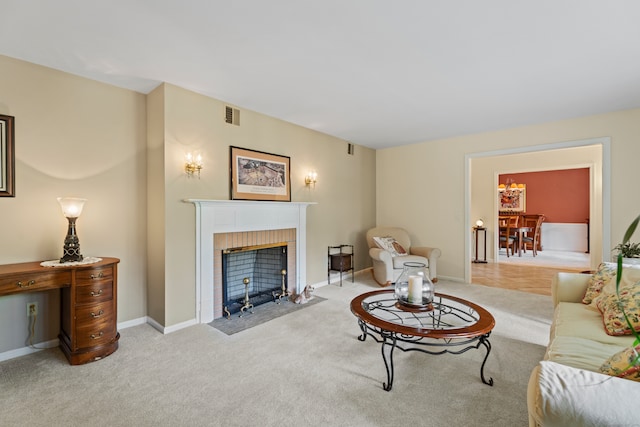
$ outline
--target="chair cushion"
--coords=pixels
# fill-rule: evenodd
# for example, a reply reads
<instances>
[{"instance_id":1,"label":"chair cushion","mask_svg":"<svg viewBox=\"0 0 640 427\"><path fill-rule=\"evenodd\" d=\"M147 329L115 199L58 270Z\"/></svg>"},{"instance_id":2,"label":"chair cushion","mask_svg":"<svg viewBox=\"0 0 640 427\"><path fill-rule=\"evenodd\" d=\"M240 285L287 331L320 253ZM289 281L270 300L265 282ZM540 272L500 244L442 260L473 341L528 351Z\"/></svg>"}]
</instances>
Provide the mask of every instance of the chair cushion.
<instances>
[{"instance_id":1,"label":"chair cushion","mask_svg":"<svg viewBox=\"0 0 640 427\"><path fill-rule=\"evenodd\" d=\"M403 246L392 236L386 236L382 237L373 237L373 240L378 247L389 252L394 256L406 256L407 252Z\"/></svg>"},{"instance_id":2,"label":"chair cushion","mask_svg":"<svg viewBox=\"0 0 640 427\"><path fill-rule=\"evenodd\" d=\"M617 344L609 343L604 343L589 339L572 336L557 336L549 343L545 355L545 359L576 368L599 372L604 361L612 355L624 349L627 342L621 342Z\"/></svg>"},{"instance_id":3,"label":"chair cushion","mask_svg":"<svg viewBox=\"0 0 640 427\"><path fill-rule=\"evenodd\" d=\"M429 267L429 262L427 258L421 256L415 255L407 255L403 256L392 257L393 269L404 269L404 263L411 262L415 262L425 264L426 267Z\"/></svg>"},{"instance_id":4,"label":"chair cushion","mask_svg":"<svg viewBox=\"0 0 640 427\"><path fill-rule=\"evenodd\" d=\"M633 343L633 336L629 335L623 336L614 336L607 334L603 326L602 315L590 306L579 303L559 302L554 313L554 319L551 330L551 338L552 342L557 336L566 336L577 337L595 341L602 343L616 345L622 348L629 346Z\"/></svg>"}]
</instances>

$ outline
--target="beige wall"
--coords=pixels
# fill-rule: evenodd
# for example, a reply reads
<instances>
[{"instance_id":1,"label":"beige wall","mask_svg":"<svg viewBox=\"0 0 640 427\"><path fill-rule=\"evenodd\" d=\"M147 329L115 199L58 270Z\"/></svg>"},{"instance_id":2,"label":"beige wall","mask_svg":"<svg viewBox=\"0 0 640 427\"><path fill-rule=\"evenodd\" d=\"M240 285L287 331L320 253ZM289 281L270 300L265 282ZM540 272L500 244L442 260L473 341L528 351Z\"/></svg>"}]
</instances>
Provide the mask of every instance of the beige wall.
<instances>
[{"instance_id":1,"label":"beige wall","mask_svg":"<svg viewBox=\"0 0 640 427\"><path fill-rule=\"evenodd\" d=\"M15 117L16 188L14 198L0 198L0 264L60 258L68 225L55 198L62 196L84 197L88 199L77 226L82 253L86 256L110 256L120 258L119 272L118 321L125 321L146 315L145 261L146 228L145 224L146 204L146 137L145 96L140 94L9 58L0 56L0 113ZM49 292L0 298L0 352L26 347L27 333L26 303L38 300L40 307L35 342L56 339L58 322L58 292Z\"/></svg>"},{"instance_id":2,"label":"beige wall","mask_svg":"<svg viewBox=\"0 0 640 427\"><path fill-rule=\"evenodd\" d=\"M224 123L225 103L166 83L162 88L164 92L164 216L166 235L164 260L153 259L149 266L150 271L162 268L166 275L164 289L152 289L165 294L165 319L153 319L167 327L194 319L195 314L195 207L183 199L195 198L229 200L229 146L237 146L291 157L291 185L292 201L311 201L319 203L308 208L307 255L307 283L313 284L325 281L327 276L327 246L342 243L356 244L355 264L357 269L367 268L370 264L363 232L375 224L375 151L357 146L353 157L347 154L347 142L248 110L240 108L240 127ZM204 165L200 178L188 178L184 172L184 160L186 152L201 153ZM318 171L318 182L312 190L304 185L304 177L310 169ZM161 213L155 210L149 212L150 217ZM150 295L149 302L161 299Z\"/></svg>"},{"instance_id":3,"label":"beige wall","mask_svg":"<svg viewBox=\"0 0 640 427\"><path fill-rule=\"evenodd\" d=\"M619 240L628 223L640 212L634 173L640 153L640 109L374 151L357 145L354 157L346 154L348 142L241 108L241 127L224 124L224 103L171 85L162 85L147 96L1 56L0 114L16 116L16 198L0 198L0 263L6 263L59 258L67 226L55 199L59 196L85 196L89 200L77 225L83 254L121 257L119 273L118 321L122 322L149 315L165 327L192 320L195 314L194 257L194 207L181 201L186 198L228 199L228 147L232 145L291 156L292 200L319 202L308 209L307 283L317 283L326 280L326 246L345 242L356 244L355 269L369 267L364 231L377 223L399 225L409 229L416 244L441 247L443 254L439 264L439 276L464 278L465 246L471 224L465 224L464 190L465 154L601 137L611 137L611 237ZM56 338L58 294L47 293L0 298L0 324L13 326L0 328L0 353L26 346L26 301L42 301L37 341ZM205 163L201 178L187 178L182 171L186 151L200 151ZM319 174L315 190L304 186L304 174L314 168Z\"/></svg>"},{"instance_id":4,"label":"beige wall","mask_svg":"<svg viewBox=\"0 0 640 427\"><path fill-rule=\"evenodd\" d=\"M147 203L146 207L147 215L147 257L146 261L147 281L147 315L163 325L165 317L165 296L164 292L165 272L164 267L166 230L165 225L165 211L164 148L164 129L165 125L164 98L164 86L161 85L147 95Z\"/></svg>"},{"instance_id":5,"label":"beige wall","mask_svg":"<svg viewBox=\"0 0 640 427\"><path fill-rule=\"evenodd\" d=\"M228 166L230 145L291 156L292 200L319 202L308 209L308 284L326 281L326 246L344 242L356 244L355 266L358 270L369 267L364 231L375 224L375 151L357 146L355 156L347 156L347 142L241 108L241 127L224 124L224 103L171 85L161 85L147 96L6 57L0 56L0 114L16 116L16 198L0 198L0 264L60 258L67 225L55 198L59 196L79 196L89 198L77 227L83 254L95 256L113 256L122 259L119 269L118 322L150 317L165 327L192 320L195 315L195 213L193 205L181 202L187 198L229 199ZM51 292L0 298L0 324L12 326L0 328L0 354L27 346L26 302L38 301L41 307L35 343L57 338L59 293ZM186 177L183 169L185 152L198 150L206 162L200 179ZM320 174L315 190L304 187L304 174L312 168Z\"/></svg>"},{"instance_id":6,"label":"beige wall","mask_svg":"<svg viewBox=\"0 0 640 427\"><path fill-rule=\"evenodd\" d=\"M636 197L635 171L640 154L638 139L640 132L640 109L629 110L575 119L427 142L377 151L376 182L377 202L377 221L381 224L396 224L407 228L419 244L440 247L442 252L438 267L439 275L463 280L465 275L465 241L470 238L471 219L466 225L464 199L465 156L475 153L488 152L604 137L611 137L611 218L610 233L613 243L621 238L628 224L640 211L640 198ZM604 256L608 257L607 248L603 248ZM403 192L398 191L399 184L404 188Z\"/></svg>"}]
</instances>

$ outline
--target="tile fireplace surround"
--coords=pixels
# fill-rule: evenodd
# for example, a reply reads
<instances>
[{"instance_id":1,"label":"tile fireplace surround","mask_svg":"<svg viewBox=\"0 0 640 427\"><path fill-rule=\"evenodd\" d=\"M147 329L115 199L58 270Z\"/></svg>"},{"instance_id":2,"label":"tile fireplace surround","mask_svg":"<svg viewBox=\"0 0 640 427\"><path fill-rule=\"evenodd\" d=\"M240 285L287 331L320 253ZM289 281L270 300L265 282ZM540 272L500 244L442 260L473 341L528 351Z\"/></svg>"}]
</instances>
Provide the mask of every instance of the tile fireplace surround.
<instances>
[{"instance_id":1,"label":"tile fireplace surround","mask_svg":"<svg viewBox=\"0 0 640 427\"><path fill-rule=\"evenodd\" d=\"M195 232L196 236L196 322L201 323L210 323L214 318L214 305L219 301L215 301L214 282L216 276L221 277L215 270L214 235L221 233L257 232L273 230L295 229L296 238L295 247L295 269L289 268L295 271L295 288L297 293L302 291L306 282L306 208L314 202L264 202L194 199L186 199L185 202L194 203L196 210ZM291 286L292 277L288 279Z\"/></svg>"}]
</instances>

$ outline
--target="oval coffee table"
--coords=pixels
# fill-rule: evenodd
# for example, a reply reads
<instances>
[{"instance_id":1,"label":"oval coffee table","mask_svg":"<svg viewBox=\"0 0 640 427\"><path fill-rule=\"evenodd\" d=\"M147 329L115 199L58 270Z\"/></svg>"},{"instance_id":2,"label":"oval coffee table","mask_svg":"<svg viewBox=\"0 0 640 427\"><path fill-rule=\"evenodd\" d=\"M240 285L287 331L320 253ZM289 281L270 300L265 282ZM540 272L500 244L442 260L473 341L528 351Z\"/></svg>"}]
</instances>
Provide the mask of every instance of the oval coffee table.
<instances>
[{"instance_id":1,"label":"oval coffee table","mask_svg":"<svg viewBox=\"0 0 640 427\"><path fill-rule=\"evenodd\" d=\"M368 335L382 345L382 355L387 373L387 382L382 384L385 391L391 391L394 375L393 352L397 348L404 352L415 351L435 355L448 354L461 354L471 349L478 349L482 346L487 350L480 369L480 375L483 383L493 386L493 378L486 380L484 374L484 367L491 349L489 337L495 324L493 316L485 309L469 301L457 297L436 293L432 305L427 309L417 309L399 304L392 289L386 289L365 293L353 299L351 303L351 311L358 319L358 324L363 333L357 338L363 342Z\"/></svg>"}]
</instances>

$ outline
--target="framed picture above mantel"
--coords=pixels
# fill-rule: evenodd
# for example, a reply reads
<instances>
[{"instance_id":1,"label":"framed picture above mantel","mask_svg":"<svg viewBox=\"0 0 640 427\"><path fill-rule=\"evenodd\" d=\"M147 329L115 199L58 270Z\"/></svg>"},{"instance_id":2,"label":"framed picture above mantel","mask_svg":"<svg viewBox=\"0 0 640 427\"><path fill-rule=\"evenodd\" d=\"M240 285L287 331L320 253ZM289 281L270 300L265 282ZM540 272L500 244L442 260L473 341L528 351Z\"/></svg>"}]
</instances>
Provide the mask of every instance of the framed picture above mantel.
<instances>
[{"instance_id":1,"label":"framed picture above mantel","mask_svg":"<svg viewBox=\"0 0 640 427\"><path fill-rule=\"evenodd\" d=\"M14 147L15 143L14 138L14 116L0 115L0 197L15 197L15 154Z\"/></svg>"},{"instance_id":2,"label":"framed picture above mantel","mask_svg":"<svg viewBox=\"0 0 640 427\"><path fill-rule=\"evenodd\" d=\"M290 157L232 146L230 146L230 200L247 200L280 201L291 202L290 170Z\"/></svg>"}]
</instances>

